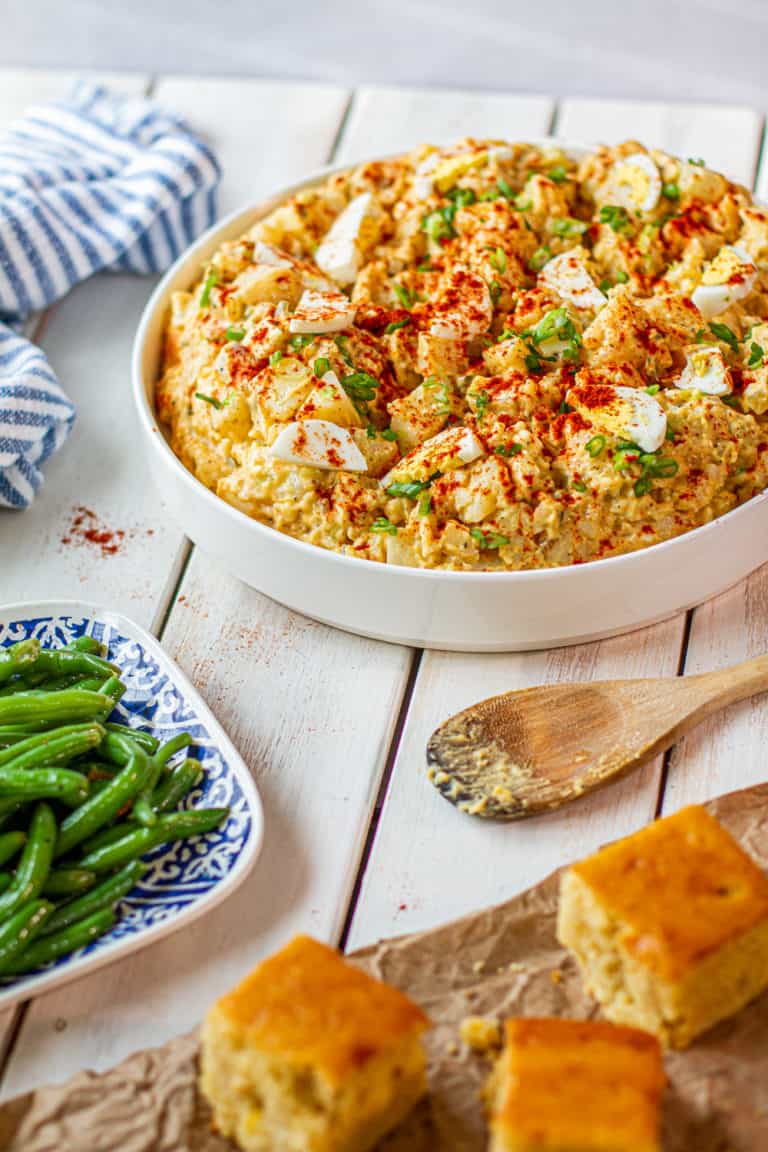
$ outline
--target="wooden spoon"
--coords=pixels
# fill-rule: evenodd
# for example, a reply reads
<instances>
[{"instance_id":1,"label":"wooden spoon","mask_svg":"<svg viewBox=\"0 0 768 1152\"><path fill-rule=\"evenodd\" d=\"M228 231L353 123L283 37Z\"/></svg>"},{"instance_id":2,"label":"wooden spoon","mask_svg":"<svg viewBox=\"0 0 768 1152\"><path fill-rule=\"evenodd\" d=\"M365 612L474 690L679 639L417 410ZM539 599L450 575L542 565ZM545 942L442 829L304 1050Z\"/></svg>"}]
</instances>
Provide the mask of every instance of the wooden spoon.
<instances>
[{"instance_id":1,"label":"wooden spoon","mask_svg":"<svg viewBox=\"0 0 768 1152\"><path fill-rule=\"evenodd\" d=\"M709 715L744 698L768 690L768 655L726 669L697 676L549 685L505 693L481 702L448 719L432 734L427 747L429 777L444 797L464 812L484 818L511 820L530 817L559 807L621 777L663 752Z\"/></svg>"}]
</instances>

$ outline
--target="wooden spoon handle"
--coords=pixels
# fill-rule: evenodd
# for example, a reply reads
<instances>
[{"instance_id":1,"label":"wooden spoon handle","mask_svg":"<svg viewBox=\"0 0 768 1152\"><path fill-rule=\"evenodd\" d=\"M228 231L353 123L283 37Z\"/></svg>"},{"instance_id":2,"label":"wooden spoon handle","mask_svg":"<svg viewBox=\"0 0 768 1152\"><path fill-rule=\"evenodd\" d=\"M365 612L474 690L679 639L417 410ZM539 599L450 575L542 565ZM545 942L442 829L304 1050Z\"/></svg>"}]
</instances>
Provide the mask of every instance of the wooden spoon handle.
<instances>
[{"instance_id":1,"label":"wooden spoon handle","mask_svg":"<svg viewBox=\"0 0 768 1152\"><path fill-rule=\"evenodd\" d=\"M721 708L768 690L768 655L762 655L733 666L691 678L698 681L710 691L713 705L717 708Z\"/></svg>"}]
</instances>

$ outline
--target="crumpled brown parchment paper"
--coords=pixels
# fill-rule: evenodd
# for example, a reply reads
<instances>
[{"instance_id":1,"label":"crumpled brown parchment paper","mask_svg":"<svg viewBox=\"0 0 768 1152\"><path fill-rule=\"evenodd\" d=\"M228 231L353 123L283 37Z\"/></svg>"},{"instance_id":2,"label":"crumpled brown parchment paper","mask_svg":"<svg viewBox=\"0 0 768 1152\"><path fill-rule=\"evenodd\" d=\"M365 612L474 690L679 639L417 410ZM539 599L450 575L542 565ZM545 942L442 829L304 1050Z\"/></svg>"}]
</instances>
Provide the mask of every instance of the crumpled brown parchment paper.
<instances>
[{"instance_id":1,"label":"crumpled brown parchment paper","mask_svg":"<svg viewBox=\"0 0 768 1152\"><path fill-rule=\"evenodd\" d=\"M555 939L557 874L508 902L429 932L386 941L356 954L354 959L373 974L403 989L424 1007L436 1024L429 1038L431 1093L408 1121L382 1144L380 1152L485 1152L486 1138L479 1091L489 1069L485 1060L461 1046L457 1029L464 1015L560 1015L581 1018L597 1015L595 1006L583 992L575 968ZM211 1133L209 1111L196 1089L197 1036L195 1032L151 1051L138 1052L104 1075L82 1072L62 1086L40 1088L0 1106L0 1149L13 1152L229 1152L231 1145ZM666 1065L670 1083L665 1104L664 1152L766 1152L768 1148L768 993L697 1041L687 1052L667 1054ZM708 805L760 864L768 870L768 784L724 796Z\"/></svg>"}]
</instances>

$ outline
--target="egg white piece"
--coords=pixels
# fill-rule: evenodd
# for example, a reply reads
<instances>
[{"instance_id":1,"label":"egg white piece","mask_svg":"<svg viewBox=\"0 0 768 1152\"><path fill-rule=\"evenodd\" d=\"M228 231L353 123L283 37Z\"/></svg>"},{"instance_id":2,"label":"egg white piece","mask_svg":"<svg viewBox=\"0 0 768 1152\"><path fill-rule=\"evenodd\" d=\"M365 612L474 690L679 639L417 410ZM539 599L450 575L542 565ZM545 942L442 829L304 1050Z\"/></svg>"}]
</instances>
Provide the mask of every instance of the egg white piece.
<instances>
[{"instance_id":1,"label":"egg white piece","mask_svg":"<svg viewBox=\"0 0 768 1152\"><path fill-rule=\"evenodd\" d=\"M624 207L641 212L650 212L656 207L663 191L661 175L651 156L646 153L635 153L618 161L613 170L613 182Z\"/></svg>"},{"instance_id":2,"label":"egg white piece","mask_svg":"<svg viewBox=\"0 0 768 1152\"><path fill-rule=\"evenodd\" d=\"M311 289L305 289L289 322L289 332L296 334L320 334L341 331L353 325L357 309L344 294L339 292L322 292Z\"/></svg>"},{"instance_id":3,"label":"egg white piece","mask_svg":"<svg viewBox=\"0 0 768 1152\"><path fill-rule=\"evenodd\" d=\"M414 197L418 200L428 199L434 193L434 173L439 160L439 153L435 152L425 157L416 167L414 174L412 189Z\"/></svg>"},{"instance_id":4,"label":"egg white piece","mask_svg":"<svg viewBox=\"0 0 768 1152\"><path fill-rule=\"evenodd\" d=\"M383 488L387 488L392 483L400 481L425 480L435 472L445 473L471 463L485 455L485 448L471 429L458 426L446 429L430 438L413 450L394 466L391 470L380 482Z\"/></svg>"},{"instance_id":5,"label":"egg white piece","mask_svg":"<svg viewBox=\"0 0 768 1152\"><path fill-rule=\"evenodd\" d=\"M493 307L489 289L484 279L464 266L456 266L443 286L434 307L434 315L429 328L430 335L447 340L468 339L486 332L492 320Z\"/></svg>"},{"instance_id":6,"label":"egg white piece","mask_svg":"<svg viewBox=\"0 0 768 1152\"><path fill-rule=\"evenodd\" d=\"M737 246L724 245L718 254L705 270L699 285L692 294L692 301L707 320L713 318L725 310L733 303L746 297L752 292L757 276L757 269L750 256L744 249Z\"/></svg>"},{"instance_id":7,"label":"egg white piece","mask_svg":"<svg viewBox=\"0 0 768 1152\"><path fill-rule=\"evenodd\" d=\"M570 390L566 398L570 406L575 408L592 421L605 429L634 442L646 453L652 453L662 446L666 439L667 423L666 413L656 397L643 390L630 387L606 385L601 387L601 392L606 393L606 400L598 407L589 402L589 389L578 385Z\"/></svg>"},{"instance_id":8,"label":"egg white piece","mask_svg":"<svg viewBox=\"0 0 768 1152\"><path fill-rule=\"evenodd\" d=\"M268 450L272 457L283 462L329 470L340 470L360 473L368 471L365 458L348 430L326 420L308 419L287 424L280 432Z\"/></svg>"},{"instance_id":9,"label":"egg white piece","mask_svg":"<svg viewBox=\"0 0 768 1152\"><path fill-rule=\"evenodd\" d=\"M254 244L252 261L253 263L266 265L270 267L290 267L293 261L284 254L280 253L278 250L262 241L258 240Z\"/></svg>"},{"instance_id":10,"label":"egg white piece","mask_svg":"<svg viewBox=\"0 0 768 1152\"><path fill-rule=\"evenodd\" d=\"M705 394L717 396L730 394L733 390L732 378L721 349L716 346L693 346L686 349L686 364L677 382L677 386L682 389L697 390Z\"/></svg>"},{"instance_id":11,"label":"egg white piece","mask_svg":"<svg viewBox=\"0 0 768 1152\"><path fill-rule=\"evenodd\" d=\"M363 253L366 237L375 227L375 222L379 215L379 208L372 193L366 192L354 197L336 219L314 254L314 260L318 267L341 286L347 286L355 281L363 262Z\"/></svg>"},{"instance_id":12,"label":"egg white piece","mask_svg":"<svg viewBox=\"0 0 768 1152\"><path fill-rule=\"evenodd\" d=\"M573 249L552 258L545 264L538 278L547 287L563 299L571 303L578 309L598 310L606 304L607 298L594 282L587 270L578 249Z\"/></svg>"}]
</instances>

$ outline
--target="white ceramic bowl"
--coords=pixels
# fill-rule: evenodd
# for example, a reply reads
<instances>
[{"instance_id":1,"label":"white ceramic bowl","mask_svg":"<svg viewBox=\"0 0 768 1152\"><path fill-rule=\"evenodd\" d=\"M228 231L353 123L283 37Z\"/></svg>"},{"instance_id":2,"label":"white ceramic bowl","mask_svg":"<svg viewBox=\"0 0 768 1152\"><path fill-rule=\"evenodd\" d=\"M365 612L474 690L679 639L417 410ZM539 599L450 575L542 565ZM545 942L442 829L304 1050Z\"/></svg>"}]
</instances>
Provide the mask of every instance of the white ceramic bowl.
<instances>
[{"instance_id":1,"label":"white ceramic bowl","mask_svg":"<svg viewBox=\"0 0 768 1152\"><path fill-rule=\"evenodd\" d=\"M459 651L515 651L558 646L605 637L652 623L699 603L737 582L768 559L768 494L764 493L708 525L651 548L614 558L564 568L505 573L443 572L396 567L344 556L296 540L253 520L213 494L186 469L172 451L154 414L154 390L161 366L162 339L172 292L191 288L206 261L224 240L235 238L289 196L326 178L333 169L326 169L270 198L231 214L204 235L169 269L146 306L135 341L132 362L133 390L151 471L166 503L189 537L245 582L292 609L345 630L391 642ZM583 153L584 145L557 141L572 154Z\"/></svg>"}]
</instances>

